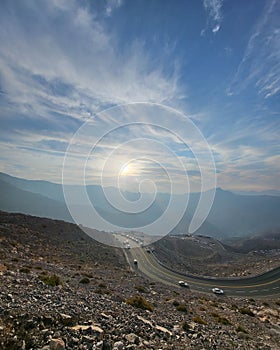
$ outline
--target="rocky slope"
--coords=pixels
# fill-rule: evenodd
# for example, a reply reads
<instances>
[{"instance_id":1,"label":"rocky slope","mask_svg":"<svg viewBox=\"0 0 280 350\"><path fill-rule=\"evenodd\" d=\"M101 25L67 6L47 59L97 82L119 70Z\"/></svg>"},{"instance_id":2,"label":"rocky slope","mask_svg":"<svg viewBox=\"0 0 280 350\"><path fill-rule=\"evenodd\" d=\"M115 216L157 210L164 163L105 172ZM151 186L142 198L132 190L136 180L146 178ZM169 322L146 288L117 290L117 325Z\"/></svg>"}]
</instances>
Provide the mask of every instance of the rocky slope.
<instances>
[{"instance_id":1,"label":"rocky slope","mask_svg":"<svg viewBox=\"0 0 280 350\"><path fill-rule=\"evenodd\" d=\"M7 349L175 349L280 349L280 299L270 300L236 299L196 293L177 287L171 288L147 279L128 267L121 250L106 247L89 239L76 226L62 222L36 218L17 214L9 214L0 212L0 258L0 348Z\"/></svg>"},{"instance_id":2,"label":"rocky slope","mask_svg":"<svg viewBox=\"0 0 280 350\"><path fill-rule=\"evenodd\" d=\"M276 239L270 239L268 244L268 238L250 239L241 239L225 244L213 238L199 235L189 236L167 236L153 244L151 248L154 252L155 256L165 265L178 271L186 272L199 275L203 275L219 277L239 277L259 274L280 265L279 233ZM249 249L251 241L254 243L253 249Z\"/></svg>"}]
</instances>

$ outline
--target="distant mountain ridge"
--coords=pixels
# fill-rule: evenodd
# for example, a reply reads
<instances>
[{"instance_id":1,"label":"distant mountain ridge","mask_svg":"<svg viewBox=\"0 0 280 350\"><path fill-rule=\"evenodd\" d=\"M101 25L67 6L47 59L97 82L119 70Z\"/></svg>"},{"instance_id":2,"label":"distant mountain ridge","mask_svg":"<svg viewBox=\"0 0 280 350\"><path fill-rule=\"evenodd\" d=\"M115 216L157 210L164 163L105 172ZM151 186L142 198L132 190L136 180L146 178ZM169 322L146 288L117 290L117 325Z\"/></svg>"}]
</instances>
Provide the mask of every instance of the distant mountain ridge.
<instances>
[{"instance_id":1,"label":"distant mountain ridge","mask_svg":"<svg viewBox=\"0 0 280 350\"><path fill-rule=\"evenodd\" d=\"M54 219L62 219L69 222L74 222L65 204L43 196L39 194L24 190L10 184L0 179L0 209L10 212L16 212Z\"/></svg>"},{"instance_id":2,"label":"distant mountain ridge","mask_svg":"<svg viewBox=\"0 0 280 350\"><path fill-rule=\"evenodd\" d=\"M280 197L265 195L240 195L218 188L214 202L209 215L206 220L196 233L211 236L220 239L225 239L231 237L249 237L261 233L280 228ZM74 222L67 208L64 198L62 185L40 180L29 180L17 178L4 173L0 173L0 209L12 212L17 212ZM86 187L89 197L96 209L104 219L121 226L133 229L144 226L157 219L165 210L169 201L169 195L162 193L158 193L154 202L147 210L137 214L131 214L123 213L111 205L104 196L102 186L91 185ZM186 233L200 196L200 193L191 193L189 197L189 204L187 210L177 226L173 229L171 233ZM79 197L79 186L75 185L71 187L77 194L75 206L82 206ZM136 200L140 194L136 193L124 192L127 199ZM118 189L109 188L110 193L115 199L119 195ZM181 195L175 195L178 200L179 205L183 203ZM85 210L85 221L81 223L87 226L87 210ZM93 228L108 230L106 226ZM173 208L174 213L178 208ZM149 194L143 195L149 197Z\"/></svg>"}]
</instances>

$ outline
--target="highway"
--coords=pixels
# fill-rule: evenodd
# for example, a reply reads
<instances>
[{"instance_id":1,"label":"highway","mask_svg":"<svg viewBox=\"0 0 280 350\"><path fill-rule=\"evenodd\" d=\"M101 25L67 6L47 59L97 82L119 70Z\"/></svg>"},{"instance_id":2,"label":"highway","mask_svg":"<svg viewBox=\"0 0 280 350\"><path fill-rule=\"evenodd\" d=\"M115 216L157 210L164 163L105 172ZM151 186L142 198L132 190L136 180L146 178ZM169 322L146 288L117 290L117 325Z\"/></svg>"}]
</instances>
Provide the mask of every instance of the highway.
<instances>
[{"instance_id":1,"label":"highway","mask_svg":"<svg viewBox=\"0 0 280 350\"><path fill-rule=\"evenodd\" d=\"M257 276L246 278L220 278L202 277L184 274L173 271L160 264L159 262L152 253L148 253L144 248L135 248L131 249L126 249L126 254L129 260L130 265L133 266L133 261L135 258L138 262L138 270L151 279L169 285L181 287L178 286L178 280L184 280L189 284L191 290L207 293L212 293L212 288L217 287L224 290L225 295L230 296L239 296L251 298L258 297L266 297L273 296L275 297L280 295L280 267Z\"/></svg>"}]
</instances>

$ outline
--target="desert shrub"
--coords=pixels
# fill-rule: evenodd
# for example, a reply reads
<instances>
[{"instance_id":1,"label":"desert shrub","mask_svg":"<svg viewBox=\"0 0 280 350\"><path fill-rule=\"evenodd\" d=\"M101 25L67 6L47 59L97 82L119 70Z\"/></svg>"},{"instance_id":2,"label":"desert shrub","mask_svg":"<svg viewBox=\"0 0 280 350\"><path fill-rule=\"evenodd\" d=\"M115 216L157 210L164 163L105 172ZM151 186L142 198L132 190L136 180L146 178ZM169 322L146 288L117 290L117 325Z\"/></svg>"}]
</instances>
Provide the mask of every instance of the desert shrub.
<instances>
[{"instance_id":1,"label":"desert shrub","mask_svg":"<svg viewBox=\"0 0 280 350\"><path fill-rule=\"evenodd\" d=\"M176 307L180 305L180 303L176 300L174 300L172 304L174 304L172 305Z\"/></svg>"},{"instance_id":2,"label":"desert shrub","mask_svg":"<svg viewBox=\"0 0 280 350\"><path fill-rule=\"evenodd\" d=\"M226 325L231 325L232 323L226 318L221 316L215 312L212 312L211 315L212 316L215 318L216 322Z\"/></svg>"},{"instance_id":3,"label":"desert shrub","mask_svg":"<svg viewBox=\"0 0 280 350\"><path fill-rule=\"evenodd\" d=\"M135 288L138 292L143 293L147 293L147 291L145 287L140 285L139 286L135 286Z\"/></svg>"},{"instance_id":4,"label":"desert shrub","mask_svg":"<svg viewBox=\"0 0 280 350\"><path fill-rule=\"evenodd\" d=\"M47 285L54 287L60 285L62 285L62 282L60 277L54 274L55 275L41 275L39 276L40 280L46 284Z\"/></svg>"},{"instance_id":5,"label":"desert shrub","mask_svg":"<svg viewBox=\"0 0 280 350\"><path fill-rule=\"evenodd\" d=\"M89 278L93 278L93 277L92 273L87 273L86 272L82 273L83 276Z\"/></svg>"},{"instance_id":6,"label":"desert shrub","mask_svg":"<svg viewBox=\"0 0 280 350\"><path fill-rule=\"evenodd\" d=\"M276 301L275 304L279 306L280 306L280 301Z\"/></svg>"},{"instance_id":7,"label":"desert shrub","mask_svg":"<svg viewBox=\"0 0 280 350\"><path fill-rule=\"evenodd\" d=\"M102 282L101 281L98 285L99 288L98 288L94 291L99 294L111 294L111 292L108 288L106 284Z\"/></svg>"},{"instance_id":8,"label":"desert shrub","mask_svg":"<svg viewBox=\"0 0 280 350\"><path fill-rule=\"evenodd\" d=\"M99 287L104 289L108 287L107 286L105 283L101 282L98 284Z\"/></svg>"},{"instance_id":9,"label":"desert shrub","mask_svg":"<svg viewBox=\"0 0 280 350\"><path fill-rule=\"evenodd\" d=\"M47 275L48 274L47 271L44 271L40 272L40 275ZM40 278L40 277L39 276L39 278Z\"/></svg>"},{"instance_id":10,"label":"desert shrub","mask_svg":"<svg viewBox=\"0 0 280 350\"><path fill-rule=\"evenodd\" d=\"M111 291L106 288L99 288L95 290L95 293L102 294L111 294Z\"/></svg>"},{"instance_id":11,"label":"desert shrub","mask_svg":"<svg viewBox=\"0 0 280 350\"><path fill-rule=\"evenodd\" d=\"M243 308L239 309L240 313L243 314L250 315L248 316L254 317L254 314L250 309L246 308Z\"/></svg>"},{"instance_id":12,"label":"desert shrub","mask_svg":"<svg viewBox=\"0 0 280 350\"><path fill-rule=\"evenodd\" d=\"M188 331L190 330L190 327L187 321L184 321L182 324L182 329L187 332Z\"/></svg>"},{"instance_id":13,"label":"desert shrub","mask_svg":"<svg viewBox=\"0 0 280 350\"><path fill-rule=\"evenodd\" d=\"M186 312L188 311L186 305L180 304L176 307L177 311L188 313Z\"/></svg>"},{"instance_id":14,"label":"desert shrub","mask_svg":"<svg viewBox=\"0 0 280 350\"><path fill-rule=\"evenodd\" d=\"M268 307L269 305L269 303L264 301L262 304L264 304L262 305Z\"/></svg>"},{"instance_id":15,"label":"desert shrub","mask_svg":"<svg viewBox=\"0 0 280 350\"><path fill-rule=\"evenodd\" d=\"M137 308L140 308L146 310L153 311L153 305L144 298L143 297L139 295L136 295L126 300L127 304L131 305Z\"/></svg>"},{"instance_id":16,"label":"desert shrub","mask_svg":"<svg viewBox=\"0 0 280 350\"><path fill-rule=\"evenodd\" d=\"M225 325L230 325L232 324L228 319L224 317L219 316L215 318L217 322L222 324Z\"/></svg>"},{"instance_id":17,"label":"desert shrub","mask_svg":"<svg viewBox=\"0 0 280 350\"><path fill-rule=\"evenodd\" d=\"M28 267L23 267L19 269L19 272L28 274L29 272L30 274L30 268Z\"/></svg>"},{"instance_id":18,"label":"desert shrub","mask_svg":"<svg viewBox=\"0 0 280 350\"><path fill-rule=\"evenodd\" d=\"M193 316L193 321L200 324L205 325L207 325L207 322L199 316L195 316L194 318Z\"/></svg>"},{"instance_id":19,"label":"desert shrub","mask_svg":"<svg viewBox=\"0 0 280 350\"><path fill-rule=\"evenodd\" d=\"M90 283L90 279L86 277L82 278L79 282L81 284L89 284Z\"/></svg>"},{"instance_id":20,"label":"desert shrub","mask_svg":"<svg viewBox=\"0 0 280 350\"><path fill-rule=\"evenodd\" d=\"M247 331L246 330L242 325L238 325L238 327L236 329L237 332L242 332L246 334L249 332Z\"/></svg>"}]
</instances>

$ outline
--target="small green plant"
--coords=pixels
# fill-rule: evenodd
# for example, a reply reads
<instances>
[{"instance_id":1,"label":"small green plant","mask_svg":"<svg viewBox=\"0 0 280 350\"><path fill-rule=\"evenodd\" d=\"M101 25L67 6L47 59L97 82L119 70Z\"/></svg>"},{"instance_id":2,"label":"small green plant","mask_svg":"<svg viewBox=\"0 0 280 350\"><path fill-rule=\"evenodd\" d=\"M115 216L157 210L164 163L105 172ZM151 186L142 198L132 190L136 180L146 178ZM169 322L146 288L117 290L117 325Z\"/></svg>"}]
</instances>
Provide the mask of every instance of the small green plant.
<instances>
[{"instance_id":1,"label":"small green plant","mask_svg":"<svg viewBox=\"0 0 280 350\"><path fill-rule=\"evenodd\" d=\"M246 334L248 334L248 332L242 325L238 325L238 327L236 329L237 332L242 332Z\"/></svg>"},{"instance_id":2,"label":"small green plant","mask_svg":"<svg viewBox=\"0 0 280 350\"><path fill-rule=\"evenodd\" d=\"M146 310L153 311L154 308L152 304L149 302L143 297L139 295L136 295L126 300L127 304L134 306L134 307Z\"/></svg>"},{"instance_id":3,"label":"small green plant","mask_svg":"<svg viewBox=\"0 0 280 350\"><path fill-rule=\"evenodd\" d=\"M217 322L222 324L225 325L232 325L232 324L227 318L219 316L219 317L216 318L216 320Z\"/></svg>"},{"instance_id":4,"label":"small green plant","mask_svg":"<svg viewBox=\"0 0 280 350\"><path fill-rule=\"evenodd\" d=\"M215 318L216 322L226 325L231 325L232 323L226 318L221 316L215 312L211 313L211 315Z\"/></svg>"},{"instance_id":5,"label":"small green plant","mask_svg":"<svg viewBox=\"0 0 280 350\"><path fill-rule=\"evenodd\" d=\"M195 316L194 318L193 316L193 321L200 324L205 325L207 325L207 322L199 316Z\"/></svg>"},{"instance_id":6,"label":"small green plant","mask_svg":"<svg viewBox=\"0 0 280 350\"><path fill-rule=\"evenodd\" d=\"M39 276L40 280L46 284L47 285L54 287L60 285L62 285L62 281L61 281L60 277L54 274L55 275L41 275Z\"/></svg>"},{"instance_id":7,"label":"small green plant","mask_svg":"<svg viewBox=\"0 0 280 350\"><path fill-rule=\"evenodd\" d=\"M147 293L147 291L145 287L140 285L139 286L135 286L135 289L140 293Z\"/></svg>"},{"instance_id":8,"label":"small green plant","mask_svg":"<svg viewBox=\"0 0 280 350\"><path fill-rule=\"evenodd\" d=\"M90 279L86 277L82 278L79 282L81 284L89 284L90 283Z\"/></svg>"},{"instance_id":9,"label":"small green plant","mask_svg":"<svg viewBox=\"0 0 280 350\"><path fill-rule=\"evenodd\" d=\"M95 293L102 294L108 294L106 295L111 294L111 291L106 288L99 288L95 290Z\"/></svg>"},{"instance_id":10,"label":"small green plant","mask_svg":"<svg viewBox=\"0 0 280 350\"><path fill-rule=\"evenodd\" d=\"M82 273L83 276L89 278L93 278L93 277L92 273L89 273L86 272Z\"/></svg>"},{"instance_id":11,"label":"small green plant","mask_svg":"<svg viewBox=\"0 0 280 350\"><path fill-rule=\"evenodd\" d=\"M108 288L107 287L107 285L105 283L101 282L97 285L101 288L104 289Z\"/></svg>"},{"instance_id":12,"label":"small green plant","mask_svg":"<svg viewBox=\"0 0 280 350\"><path fill-rule=\"evenodd\" d=\"M182 329L187 332L188 331L190 330L190 327L187 321L184 321L182 324Z\"/></svg>"},{"instance_id":13,"label":"small green plant","mask_svg":"<svg viewBox=\"0 0 280 350\"><path fill-rule=\"evenodd\" d=\"M28 267L23 267L19 269L19 272L29 274L30 272L30 268Z\"/></svg>"},{"instance_id":14,"label":"small green plant","mask_svg":"<svg viewBox=\"0 0 280 350\"><path fill-rule=\"evenodd\" d=\"M248 315L250 316L253 317L256 316L254 314L250 309L246 308L242 308L238 310L241 312L239 313Z\"/></svg>"},{"instance_id":15,"label":"small green plant","mask_svg":"<svg viewBox=\"0 0 280 350\"><path fill-rule=\"evenodd\" d=\"M185 306L187 305L180 304L176 307L177 311L178 311L187 313L188 311L187 307Z\"/></svg>"}]
</instances>

